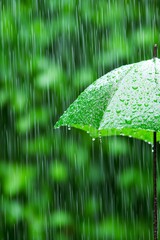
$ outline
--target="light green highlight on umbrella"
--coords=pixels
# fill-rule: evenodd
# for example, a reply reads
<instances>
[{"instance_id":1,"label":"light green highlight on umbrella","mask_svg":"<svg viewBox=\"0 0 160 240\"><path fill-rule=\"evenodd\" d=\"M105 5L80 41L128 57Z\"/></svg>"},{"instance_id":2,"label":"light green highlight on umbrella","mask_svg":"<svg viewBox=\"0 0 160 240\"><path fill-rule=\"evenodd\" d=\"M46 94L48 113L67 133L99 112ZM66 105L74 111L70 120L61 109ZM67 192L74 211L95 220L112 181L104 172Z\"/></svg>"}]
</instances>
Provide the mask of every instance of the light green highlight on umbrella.
<instances>
[{"instance_id":1,"label":"light green highlight on umbrella","mask_svg":"<svg viewBox=\"0 0 160 240\"><path fill-rule=\"evenodd\" d=\"M160 141L160 59L156 58L153 59L123 66L112 71L101 77L82 92L79 96L69 107L60 118L58 122L56 123L55 128L59 128L61 126L68 126L78 128L86 131L93 137L117 135L124 135L147 141L153 143L153 131L157 131L157 141Z\"/></svg>"}]
</instances>

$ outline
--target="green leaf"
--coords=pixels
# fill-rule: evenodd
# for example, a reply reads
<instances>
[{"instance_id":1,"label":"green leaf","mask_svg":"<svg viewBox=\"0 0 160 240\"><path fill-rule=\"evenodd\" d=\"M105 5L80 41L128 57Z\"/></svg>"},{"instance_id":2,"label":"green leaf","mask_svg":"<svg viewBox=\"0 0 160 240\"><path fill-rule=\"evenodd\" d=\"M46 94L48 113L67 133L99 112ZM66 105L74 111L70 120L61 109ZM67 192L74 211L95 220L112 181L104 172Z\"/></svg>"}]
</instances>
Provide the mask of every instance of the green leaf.
<instances>
[{"instance_id":1,"label":"green leaf","mask_svg":"<svg viewBox=\"0 0 160 240\"><path fill-rule=\"evenodd\" d=\"M68 178L68 170L65 164L64 163L60 163L62 162L56 160L56 161L53 162L50 167L50 172L53 180L57 182L66 182Z\"/></svg>"},{"instance_id":2,"label":"green leaf","mask_svg":"<svg viewBox=\"0 0 160 240\"><path fill-rule=\"evenodd\" d=\"M88 67L84 67L86 68L79 69L75 74L74 76L73 74L73 84L78 90L83 88L87 86L87 85L92 83L92 82L95 77L94 71L90 68Z\"/></svg>"},{"instance_id":3,"label":"green leaf","mask_svg":"<svg viewBox=\"0 0 160 240\"><path fill-rule=\"evenodd\" d=\"M130 47L127 41L126 40L126 36L122 36L121 31L120 33L118 29L116 32L109 36L109 38L107 42L105 38L103 39L104 45L102 53L99 53L98 58L96 55L94 58L94 63L99 66L105 66L107 67L111 65L111 64L113 65L118 62L129 57L130 57L131 52Z\"/></svg>"},{"instance_id":4,"label":"green leaf","mask_svg":"<svg viewBox=\"0 0 160 240\"><path fill-rule=\"evenodd\" d=\"M60 67L53 64L54 65L52 65L45 69L45 71L41 73L36 77L35 82L35 86L40 89L44 90L49 89L54 89L62 87L62 84L64 77L62 69Z\"/></svg>"},{"instance_id":5,"label":"green leaf","mask_svg":"<svg viewBox=\"0 0 160 240\"><path fill-rule=\"evenodd\" d=\"M22 23L19 30L19 34L21 42L21 43L25 44L24 43L29 45L28 47L31 45L35 47L33 48L36 48L40 46L42 47L45 46L52 40L53 36L52 31L48 31L49 27L51 29L50 23L49 22L45 22L41 19L32 20L30 24L25 23L27 22Z\"/></svg>"},{"instance_id":6,"label":"green leaf","mask_svg":"<svg viewBox=\"0 0 160 240\"><path fill-rule=\"evenodd\" d=\"M49 0L49 4L50 10L55 11L60 11L64 13L66 12L70 12L73 11L76 3L74 0L63 0L55 1Z\"/></svg>"},{"instance_id":7,"label":"green leaf","mask_svg":"<svg viewBox=\"0 0 160 240\"><path fill-rule=\"evenodd\" d=\"M115 157L119 157L125 155L127 155L129 151L129 146L127 142L122 137L120 138L116 138L112 137L114 138L109 139L108 144L108 153L109 155L113 155Z\"/></svg>"},{"instance_id":8,"label":"green leaf","mask_svg":"<svg viewBox=\"0 0 160 240\"><path fill-rule=\"evenodd\" d=\"M16 40L17 32L15 20L13 16L13 15L12 11L8 8L9 9L3 8L3 10L1 10L0 19L0 35L3 40L3 42L10 42L10 43L15 40Z\"/></svg>"},{"instance_id":9,"label":"green leaf","mask_svg":"<svg viewBox=\"0 0 160 240\"><path fill-rule=\"evenodd\" d=\"M65 227L69 226L73 224L73 220L70 214L64 211L55 211L55 212L51 214L50 221L51 225L56 228L58 227L59 228Z\"/></svg>"},{"instance_id":10,"label":"green leaf","mask_svg":"<svg viewBox=\"0 0 160 240\"><path fill-rule=\"evenodd\" d=\"M33 179L34 175L34 169L30 166L24 167L26 166L21 166L14 164L8 164L2 163L0 166L0 176L3 180L3 182L2 187L5 194L11 196L18 194L22 192L25 192L27 188L31 183Z\"/></svg>"},{"instance_id":11,"label":"green leaf","mask_svg":"<svg viewBox=\"0 0 160 240\"><path fill-rule=\"evenodd\" d=\"M3 89L0 91L0 103L1 109L9 100L9 94L7 90Z\"/></svg>"},{"instance_id":12,"label":"green leaf","mask_svg":"<svg viewBox=\"0 0 160 240\"><path fill-rule=\"evenodd\" d=\"M4 215L7 222L7 223L11 224L11 225L16 223L22 220L23 220L24 216L24 212L23 207L20 202L19 202L15 200L10 201L6 199L4 199L2 205L1 204L2 208L2 211Z\"/></svg>"},{"instance_id":13,"label":"green leaf","mask_svg":"<svg viewBox=\"0 0 160 240\"><path fill-rule=\"evenodd\" d=\"M68 160L72 165L73 166L78 169L83 169L87 164L89 160L88 152L87 148L86 148L83 146L79 145L76 143L75 143L71 140L67 140L65 144L64 145L64 153L67 157Z\"/></svg>"},{"instance_id":14,"label":"green leaf","mask_svg":"<svg viewBox=\"0 0 160 240\"><path fill-rule=\"evenodd\" d=\"M121 24L125 21L124 8L123 3L119 4L118 2L114 2L109 4L104 0L102 0L100 1L93 2L89 1L84 1L80 4L82 4L81 11L82 16L87 22L89 21L93 24L95 24L98 28L103 27L109 26L114 27L115 24L117 23L117 24L121 23ZM113 20L114 17L114 22ZM86 10L87 8L87 12Z\"/></svg>"},{"instance_id":15,"label":"green leaf","mask_svg":"<svg viewBox=\"0 0 160 240\"><path fill-rule=\"evenodd\" d=\"M24 109L27 107L28 101L27 92L25 92L19 89L20 90L17 90L13 91L13 95L11 97L11 103L13 110L17 112L21 112L25 110Z\"/></svg>"},{"instance_id":16,"label":"green leaf","mask_svg":"<svg viewBox=\"0 0 160 240\"><path fill-rule=\"evenodd\" d=\"M40 136L42 137L38 137L29 141L24 142L23 145L23 152L31 155L36 156L38 154L42 155L43 154L49 154L51 152L53 145L53 141L50 137L44 136Z\"/></svg>"},{"instance_id":17,"label":"green leaf","mask_svg":"<svg viewBox=\"0 0 160 240\"><path fill-rule=\"evenodd\" d=\"M100 164L92 164L90 167L88 176L88 180L92 183L99 183L104 181L104 174L102 174L102 170L99 165Z\"/></svg>"},{"instance_id":18,"label":"green leaf","mask_svg":"<svg viewBox=\"0 0 160 240\"><path fill-rule=\"evenodd\" d=\"M118 184L122 189L126 189L129 190L129 189L134 192L134 190L135 188L137 192L142 193L146 193L150 192L151 195L152 189L152 185L151 178L152 178L150 174L146 175L148 174L144 173L137 169L133 168L128 168L130 169L127 169L120 174L119 175L117 180Z\"/></svg>"},{"instance_id":19,"label":"green leaf","mask_svg":"<svg viewBox=\"0 0 160 240\"><path fill-rule=\"evenodd\" d=\"M65 14L63 15L59 15L57 19L52 22L52 26L54 26L54 33L56 37L62 34L63 35L67 36L68 37L72 34L77 32L77 28L78 28L77 22L75 16L71 14Z\"/></svg>"},{"instance_id":20,"label":"green leaf","mask_svg":"<svg viewBox=\"0 0 160 240\"><path fill-rule=\"evenodd\" d=\"M148 230L143 223L137 223L133 224L133 222L129 222L128 220L127 225L123 219L119 219L118 217L107 217L109 218L104 218L103 221L96 223L96 225L90 222L83 222L81 226L80 227L81 234L87 238L90 239L94 239L96 235L97 240L98 239L113 239L118 240L125 239L127 235L127 239L131 240L145 236L147 239L148 233L149 235Z\"/></svg>"},{"instance_id":21,"label":"green leaf","mask_svg":"<svg viewBox=\"0 0 160 240\"><path fill-rule=\"evenodd\" d=\"M89 198L85 204L85 212L88 217L91 216L89 217L93 217L97 215L99 211L100 205L100 204L94 195L93 197Z\"/></svg>"},{"instance_id":22,"label":"green leaf","mask_svg":"<svg viewBox=\"0 0 160 240\"><path fill-rule=\"evenodd\" d=\"M44 125L45 127L48 122L50 118L50 113L49 109L42 107L40 109L36 108L35 110L32 110L24 116L20 117L17 122L16 125L18 132L23 134L29 131L35 126L37 125L43 127Z\"/></svg>"},{"instance_id":23,"label":"green leaf","mask_svg":"<svg viewBox=\"0 0 160 240\"><path fill-rule=\"evenodd\" d=\"M28 225L29 233L31 239L34 239L39 240L37 239L43 240L44 238L45 221L44 217L40 214L37 213L32 207L28 206L25 209L24 213L25 215L26 220Z\"/></svg>"}]
</instances>

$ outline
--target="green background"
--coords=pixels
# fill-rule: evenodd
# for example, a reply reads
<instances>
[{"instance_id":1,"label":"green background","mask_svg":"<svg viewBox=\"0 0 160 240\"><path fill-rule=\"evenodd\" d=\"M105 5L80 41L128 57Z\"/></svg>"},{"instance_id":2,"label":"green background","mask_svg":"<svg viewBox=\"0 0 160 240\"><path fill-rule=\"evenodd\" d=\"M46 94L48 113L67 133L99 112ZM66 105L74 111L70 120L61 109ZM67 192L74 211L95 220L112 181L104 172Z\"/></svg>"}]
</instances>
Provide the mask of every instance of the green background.
<instances>
[{"instance_id":1,"label":"green background","mask_svg":"<svg viewBox=\"0 0 160 240\"><path fill-rule=\"evenodd\" d=\"M146 240L153 239L152 197L153 193L152 184L152 146L147 143L130 138L122 137L111 137L99 139L92 141L88 134L80 130L63 128L54 131L53 126L63 112L88 85L107 72L119 66L151 58L154 43L159 43L160 3L148 0L137 1L117 0L113 1L97 0L0 0L0 7L0 165L0 239L5 240L72 240ZM158 192L160 195L160 182L158 178Z\"/></svg>"}]
</instances>

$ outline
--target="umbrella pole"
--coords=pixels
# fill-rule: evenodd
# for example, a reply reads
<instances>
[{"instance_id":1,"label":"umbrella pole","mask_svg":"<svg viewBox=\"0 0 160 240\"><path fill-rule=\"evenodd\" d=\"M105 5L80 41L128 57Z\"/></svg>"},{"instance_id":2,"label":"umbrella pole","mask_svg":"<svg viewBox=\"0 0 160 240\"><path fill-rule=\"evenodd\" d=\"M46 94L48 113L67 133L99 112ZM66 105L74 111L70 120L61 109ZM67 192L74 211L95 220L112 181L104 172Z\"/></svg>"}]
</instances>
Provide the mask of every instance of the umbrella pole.
<instances>
[{"instance_id":1,"label":"umbrella pole","mask_svg":"<svg viewBox=\"0 0 160 240\"><path fill-rule=\"evenodd\" d=\"M154 210L153 213L153 220L154 236L154 240L158 240L157 227L157 169L156 160L157 156L156 141L156 132L154 132L153 135L153 190L154 194L153 205Z\"/></svg>"}]
</instances>

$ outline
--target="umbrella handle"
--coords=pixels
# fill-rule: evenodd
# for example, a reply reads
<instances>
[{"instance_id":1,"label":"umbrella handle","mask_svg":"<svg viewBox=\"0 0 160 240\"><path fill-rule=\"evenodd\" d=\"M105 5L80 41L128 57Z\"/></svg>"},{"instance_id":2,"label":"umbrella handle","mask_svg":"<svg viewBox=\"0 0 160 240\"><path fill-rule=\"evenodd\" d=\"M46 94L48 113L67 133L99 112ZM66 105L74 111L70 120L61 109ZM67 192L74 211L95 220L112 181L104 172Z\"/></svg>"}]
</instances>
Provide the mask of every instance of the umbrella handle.
<instances>
[{"instance_id":1,"label":"umbrella handle","mask_svg":"<svg viewBox=\"0 0 160 240\"><path fill-rule=\"evenodd\" d=\"M153 135L153 190L154 194L153 203L153 220L154 236L154 240L157 240L158 239L157 222L157 161L156 163L157 158L157 154L156 137L156 132L154 132Z\"/></svg>"}]
</instances>

